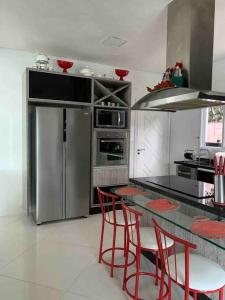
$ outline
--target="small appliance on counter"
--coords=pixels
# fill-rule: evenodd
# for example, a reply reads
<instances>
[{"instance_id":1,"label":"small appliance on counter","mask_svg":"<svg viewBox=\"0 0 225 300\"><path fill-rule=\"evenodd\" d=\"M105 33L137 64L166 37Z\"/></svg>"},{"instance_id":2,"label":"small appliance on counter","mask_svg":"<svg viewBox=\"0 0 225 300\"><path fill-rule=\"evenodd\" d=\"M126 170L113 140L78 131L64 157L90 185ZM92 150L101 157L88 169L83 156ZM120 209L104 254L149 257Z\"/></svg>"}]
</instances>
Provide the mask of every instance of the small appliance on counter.
<instances>
[{"instance_id":1,"label":"small appliance on counter","mask_svg":"<svg viewBox=\"0 0 225 300\"><path fill-rule=\"evenodd\" d=\"M196 154L194 150L192 150L186 149L184 152L184 159L189 160L195 160L196 158Z\"/></svg>"}]
</instances>

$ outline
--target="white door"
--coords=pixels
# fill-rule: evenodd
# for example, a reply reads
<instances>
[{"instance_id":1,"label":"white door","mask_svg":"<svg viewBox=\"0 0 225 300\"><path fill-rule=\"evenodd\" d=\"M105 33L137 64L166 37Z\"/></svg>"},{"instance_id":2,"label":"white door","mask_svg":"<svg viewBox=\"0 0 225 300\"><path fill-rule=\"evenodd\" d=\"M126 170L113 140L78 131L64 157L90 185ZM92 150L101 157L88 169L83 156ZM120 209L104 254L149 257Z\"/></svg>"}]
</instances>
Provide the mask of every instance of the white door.
<instances>
[{"instance_id":1,"label":"white door","mask_svg":"<svg viewBox=\"0 0 225 300\"><path fill-rule=\"evenodd\" d=\"M169 157L170 159L169 151L170 129L170 113L162 112L138 111L132 112L133 136L133 143L131 144L133 148L131 152L131 168L130 177L139 177L154 176L169 175Z\"/></svg>"}]
</instances>

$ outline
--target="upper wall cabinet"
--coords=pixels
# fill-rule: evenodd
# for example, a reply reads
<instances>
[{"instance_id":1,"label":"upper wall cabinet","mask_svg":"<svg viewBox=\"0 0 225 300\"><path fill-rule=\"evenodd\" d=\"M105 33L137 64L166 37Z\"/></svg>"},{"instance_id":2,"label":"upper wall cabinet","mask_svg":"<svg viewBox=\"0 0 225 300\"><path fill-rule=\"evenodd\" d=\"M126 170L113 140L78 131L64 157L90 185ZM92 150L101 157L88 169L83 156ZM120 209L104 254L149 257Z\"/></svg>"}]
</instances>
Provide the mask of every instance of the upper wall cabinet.
<instances>
[{"instance_id":1,"label":"upper wall cabinet","mask_svg":"<svg viewBox=\"0 0 225 300\"><path fill-rule=\"evenodd\" d=\"M90 78L86 78L75 76L56 74L45 72L33 71L29 71L29 89L28 87L29 98L38 99L58 100L65 101L77 102L86 103L91 103L92 95L92 81Z\"/></svg>"}]
</instances>

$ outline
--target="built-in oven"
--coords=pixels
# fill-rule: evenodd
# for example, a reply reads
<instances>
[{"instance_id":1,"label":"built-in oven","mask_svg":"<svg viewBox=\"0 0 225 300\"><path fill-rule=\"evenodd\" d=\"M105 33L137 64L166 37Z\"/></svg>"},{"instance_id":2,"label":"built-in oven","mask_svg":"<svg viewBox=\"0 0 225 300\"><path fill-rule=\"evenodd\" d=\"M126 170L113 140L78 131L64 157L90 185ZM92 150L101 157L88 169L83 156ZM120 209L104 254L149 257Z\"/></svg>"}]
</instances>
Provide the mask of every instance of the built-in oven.
<instances>
[{"instance_id":1,"label":"built-in oven","mask_svg":"<svg viewBox=\"0 0 225 300\"><path fill-rule=\"evenodd\" d=\"M95 149L94 154L94 162L95 166L108 166L123 165L127 165L128 163L128 145L129 139L128 132L126 131L96 131L95 134L94 145Z\"/></svg>"},{"instance_id":2,"label":"built-in oven","mask_svg":"<svg viewBox=\"0 0 225 300\"><path fill-rule=\"evenodd\" d=\"M95 110L95 127L98 128L112 128L125 129L127 125L127 114L126 110L118 109L112 109L98 108L96 109Z\"/></svg>"},{"instance_id":3,"label":"built-in oven","mask_svg":"<svg viewBox=\"0 0 225 300\"><path fill-rule=\"evenodd\" d=\"M197 178L197 170L198 169L187 166L181 165L177 165L176 170L176 172L177 176L181 176L182 177L191 179L196 180Z\"/></svg>"}]
</instances>

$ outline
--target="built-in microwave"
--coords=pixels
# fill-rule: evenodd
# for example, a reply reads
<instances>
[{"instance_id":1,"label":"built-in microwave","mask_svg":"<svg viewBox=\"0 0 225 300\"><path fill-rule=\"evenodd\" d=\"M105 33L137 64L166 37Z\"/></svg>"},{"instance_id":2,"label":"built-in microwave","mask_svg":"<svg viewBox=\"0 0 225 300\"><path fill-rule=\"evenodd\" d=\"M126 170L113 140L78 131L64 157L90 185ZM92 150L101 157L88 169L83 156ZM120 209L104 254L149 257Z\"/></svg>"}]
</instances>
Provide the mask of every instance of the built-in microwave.
<instances>
[{"instance_id":1,"label":"built-in microwave","mask_svg":"<svg viewBox=\"0 0 225 300\"><path fill-rule=\"evenodd\" d=\"M112 128L125 129L126 127L126 116L127 114L125 110L117 109L107 109L97 108L95 111L95 127L98 128Z\"/></svg>"}]
</instances>

